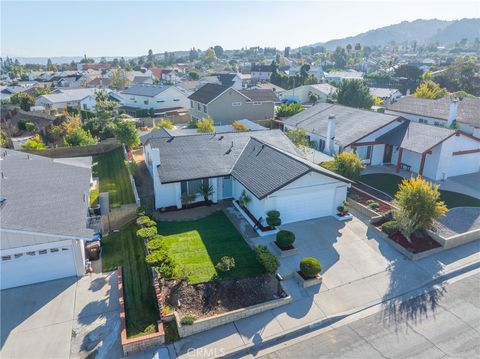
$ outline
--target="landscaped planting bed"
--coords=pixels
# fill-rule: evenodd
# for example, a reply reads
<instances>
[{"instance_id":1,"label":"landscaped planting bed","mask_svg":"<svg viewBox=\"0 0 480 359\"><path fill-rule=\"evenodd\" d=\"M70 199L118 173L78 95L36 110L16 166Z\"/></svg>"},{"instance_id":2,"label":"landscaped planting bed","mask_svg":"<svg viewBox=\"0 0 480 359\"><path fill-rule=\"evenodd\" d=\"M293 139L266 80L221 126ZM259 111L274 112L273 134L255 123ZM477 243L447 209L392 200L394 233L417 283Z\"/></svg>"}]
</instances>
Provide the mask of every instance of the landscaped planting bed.
<instances>
[{"instance_id":1,"label":"landscaped planting bed","mask_svg":"<svg viewBox=\"0 0 480 359\"><path fill-rule=\"evenodd\" d=\"M368 207L368 201L372 201L376 202L379 206L375 211L381 214L385 213L391 210L392 208L391 206L366 193L360 191L352 187L350 190L349 195L348 195L351 199Z\"/></svg>"}]
</instances>

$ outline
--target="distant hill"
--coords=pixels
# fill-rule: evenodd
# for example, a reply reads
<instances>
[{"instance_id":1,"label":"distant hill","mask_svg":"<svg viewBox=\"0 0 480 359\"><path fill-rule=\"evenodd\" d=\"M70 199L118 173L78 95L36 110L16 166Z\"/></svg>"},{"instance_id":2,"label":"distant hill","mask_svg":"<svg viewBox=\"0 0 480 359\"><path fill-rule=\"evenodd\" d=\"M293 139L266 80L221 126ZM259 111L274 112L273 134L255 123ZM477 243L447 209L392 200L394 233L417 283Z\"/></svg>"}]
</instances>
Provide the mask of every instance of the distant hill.
<instances>
[{"instance_id":1,"label":"distant hill","mask_svg":"<svg viewBox=\"0 0 480 359\"><path fill-rule=\"evenodd\" d=\"M368 31L355 36L339 39L331 40L324 43L317 43L309 46L323 46L330 50L334 49L338 46L344 47L348 44L354 45L359 42L363 46L372 46L377 45L382 46L394 41L398 43L417 41L418 44L433 43L439 42L440 45L448 45L459 41L464 38L473 41L476 37L480 37L480 18L473 19L465 19L449 21L433 19L429 20L416 20L411 22L405 21L398 24L388 26Z\"/></svg>"}]
</instances>

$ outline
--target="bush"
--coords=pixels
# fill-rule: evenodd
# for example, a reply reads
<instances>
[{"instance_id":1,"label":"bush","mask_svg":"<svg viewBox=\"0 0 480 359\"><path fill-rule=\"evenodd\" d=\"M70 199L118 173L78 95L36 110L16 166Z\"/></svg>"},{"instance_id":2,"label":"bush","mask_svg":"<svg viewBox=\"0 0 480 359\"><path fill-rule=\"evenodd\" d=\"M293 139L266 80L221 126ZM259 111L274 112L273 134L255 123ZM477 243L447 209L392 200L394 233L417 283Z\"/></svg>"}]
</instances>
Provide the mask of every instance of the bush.
<instances>
[{"instance_id":1,"label":"bush","mask_svg":"<svg viewBox=\"0 0 480 359\"><path fill-rule=\"evenodd\" d=\"M180 323L182 325L191 325L195 322L197 318L193 316L188 315L181 318Z\"/></svg>"},{"instance_id":2,"label":"bush","mask_svg":"<svg viewBox=\"0 0 480 359\"><path fill-rule=\"evenodd\" d=\"M144 215L143 215L136 220L137 225L142 228L152 227L156 226L156 222L151 219L148 216Z\"/></svg>"},{"instance_id":3,"label":"bush","mask_svg":"<svg viewBox=\"0 0 480 359\"><path fill-rule=\"evenodd\" d=\"M381 230L388 235L392 235L398 231L399 229L398 223L396 221L392 220L384 223L381 226Z\"/></svg>"},{"instance_id":4,"label":"bush","mask_svg":"<svg viewBox=\"0 0 480 359\"><path fill-rule=\"evenodd\" d=\"M197 131L200 133L214 133L215 131L215 127L213 119L209 117L205 117L198 121L197 122Z\"/></svg>"},{"instance_id":5,"label":"bush","mask_svg":"<svg viewBox=\"0 0 480 359\"><path fill-rule=\"evenodd\" d=\"M164 241L162 236L158 235L154 237L149 241L147 243L147 247L150 251L154 251L158 250L165 249Z\"/></svg>"},{"instance_id":6,"label":"bush","mask_svg":"<svg viewBox=\"0 0 480 359\"><path fill-rule=\"evenodd\" d=\"M342 152L334 156L334 160L330 161L322 162L321 166L338 174L352 180L357 180L360 176L365 166L360 158L356 153L348 152Z\"/></svg>"},{"instance_id":7,"label":"bush","mask_svg":"<svg viewBox=\"0 0 480 359\"><path fill-rule=\"evenodd\" d=\"M242 132L247 131L248 131L248 127L242 123L237 120L238 121L234 121L231 126L232 126L234 130Z\"/></svg>"},{"instance_id":8,"label":"bush","mask_svg":"<svg viewBox=\"0 0 480 359\"><path fill-rule=\"evenodd\" d=\"M259 245L256 249L256 255L257 259L264 267L267 273L271 273L272 274L276 272L280 265L280 263L277 257L270 252L266 246Z\"/></svg>"},{"instance_id":9,"label":"bush","mask_svg":"<svg viewBox=\"0 0 480 359\"><path fill-rule=\"evenodd\" d=\"M273 218L279 218L280 216L280 212L276 210L272 210L267 212L267 216Z\"/></svg>"},{"instance_id":10,"label":"bush","mask_svg":"<svg viewBox=\"0 0 480 359\"><path fill-rule=\"evenodd\" d=\"M167 256L167 260L162 263L161 265L157 266L157 271L162 277L167 278L172 278L174 275L176 267L174 260Z\"/></svg>"},{"instance_id":11,"label":"bush","mask_svg":"<svg viewBox=\"0 0 480 359\"><path fill-rule=\"evenodd\" d=\"M384 221L392 221L394 217L394 214L392 210L388 210L390 211L385 212L382 217Z\"/></svg>"},{"instance_id":12,"label":"bush","mask_svg":"<svg viewBox=\"0 0 480 359\"><path fill-rule=\"evenodd\" d=\"M151 266L159 266L166 262L167 262L172 259L170 259L166 250L155 250L147 255L145 258L146 263L150 265Z\"/></svg>"},{"instance_id":13,"label":"bush","mask_svg":"<svg viewBox=\"0 0 480 359\"><path fill-rule=\"evenodd\" d=\"M349 205L347 200L343 201L343 205L337 207L337 211L342 214L344 214L348 213L349 209Z\"/></svg>"},{"instance_id":14,"label":"bush","mask_svg":"<svg viewBox=\"0 0 480 359\"><path fill-rule=\"evenodd\" d=\"M291 247L295 240L295 235L292 231L282 230L277 233L276 238L276 244L281 248L287 248Z\"/></svg>"},{"instance_id":15,"label":"bush","mask_svg":"<svg viewBox=\"0 0 480 359\"><path fill-rule=\"evenodd\" d=\"M156 226L152 227L148 227L137 230L136 234L138 238L145 239L149 240L157 235L157 230Z\"/></svg>"},{"instance_id":16,"label":"bush","mask_svg":"<svg viewBox=\"0 0 480 359\"><path fill-rule=\"evenodd\" d=\"M281 225L280 212L275 210L270 210L272 211L267 212L267 216L266 220L267 224L271 227L277 227Z\"/></svg>"},{"instance_id":17,"label":"bush","mask_svg":"<svg viewBox=\"0 0 480 359\"><path fill-rule=\"evenodd\" d=\"M173 122L167 118L164 118L157 122L156 126L157 128L161 128L172 129L174 126Z\"/></svg>"},{"instance_id":18,"label":"bush","mask_svg":"<svg viewBox=\"0 0 480 359\"><path fill-rule=\"evenodd\" d=\"M375 211L376 210L378 210L380 206L376 201L372 200L368 200L366 203L369 208Z\"/></svg>"},{"instance_id":19,"label":"bush","mask_svg":"<svg viewBox=\"0 0 480 359\"><path fill-rule=\"evenodd\" d=\"M152 217L151 214L151 212L147 206L139 206L136 210L137 215L140 216L145 216Z\"/></svg>"},{"instance_id":20,"label":"bush","mask_svg":"<svg viewBox=\"0 0 480 359\"><path fill-rule=\"evenodd\" d=\"M235 261L233 257L225 256L223 257L222 257L220 261L215 267L218 270L222 272L226 272L231 270L235 268Z\"/></svg>"},{"instance_id":21,"label":"bush","mask_svg":"<svg viewBox=\"0 0 480 359\"><path fill-rule=\"evenodd\" d=\"M25 130L30 133L32 133L36 132L37 128L37 126L33 123L29 121L25 122Z\"/></svg>"},{"instance_id":22,"label":"bush","mask_svg":"<svg viewBox=\"0 0 480 359\"><path fill-rule=\"evenodd\" d=\"M300 270L303 275L307 277L315 277L320 273L322 268L320 263L317 259L309 257L305 258L303 258L300 263Z\"/></svg>"},{"instance_id":23,"label":"bush","mask_svg":"<svg viewBox=\"0 0 480 359\"><path fill-rule=\"evenodd\" d=\"M304 110L303 106L299 103L293 103L289 104L283 103L276 108L276 116L281 117L289 117L294 115Z\"/></svg>"}]
</instances>

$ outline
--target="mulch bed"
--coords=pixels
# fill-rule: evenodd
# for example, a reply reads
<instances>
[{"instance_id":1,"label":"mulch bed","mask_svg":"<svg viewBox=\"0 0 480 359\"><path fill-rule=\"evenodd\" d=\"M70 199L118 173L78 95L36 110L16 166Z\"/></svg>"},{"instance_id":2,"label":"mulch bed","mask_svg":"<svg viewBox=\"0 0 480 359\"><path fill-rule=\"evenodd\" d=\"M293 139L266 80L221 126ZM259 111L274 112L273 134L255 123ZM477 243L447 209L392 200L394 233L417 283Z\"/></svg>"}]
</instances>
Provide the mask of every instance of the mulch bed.
<instances>
[{"instance_id":1,"label":"mulch bed","mask_svg":"<svg viewBox=\"0 0 480 359\"><path fill-rule=\"evenodd\" d=\"M279 246L274 240L274 243L276 246L277 247L281 250L284 251L291 250L295 248L293 245L287 246Z\"/></svg>"},{"instance_id":2,"label":"mulch bed","mask_svg":"<svg viewBox=\"0 0 480 359\"><path fill-rule=\"evenodd\" d=\"M240 204L237 200L236 202L242 209L247 215L263 233L264 232L270 231L275 229L274 228L269 226L263 226L251 213L247 208L241 205Z\"/></svg>"},{"instance_id":3,"label":"mulch bed","mask_svg":"<svg viewBox=\"0 0 480 359\"><path fill-rule=\"evenodd\" d=\"M368 207L367 202L367 201L372 200L379 204L379 208L375 211L382 214L387 212L392 209L392 207L384 202L380 201L376 198L366 193L359 191L352 187L349 193L349 197L353 200L362 204Z\"/></svg>"},{"instance_id":4,"label":"mulch bed","mask_svg":"<svg viewBox=\"0 0 480 359\"><path fill-rule=\"evenodd\" d=\"M201 201L190 204L188 206L184 205L180 209L175 206L162 207L160 210L160 212L169 212L178 211L186 209L190 209L204 206L208 206L212 205L213 202L209 201Z\"/></svg>"},{"instance_id":5,"label":"mulch bed","mask_svg":"<svg viewBox=\"0 0 480 359\"><path fill-rule=\"evenodd\" d=\"M301 271L297 271L298 274L305 280L309 280L318 278L319 277L318 273L317 275L313 277L304 275Z\"/></svg>"},{"instance_id":6,"label":"mulch bed","mask_svg":"<svg viewBox=\"0 0 480 359\"><path fill-rule=\"evenodd\" d=\"M232 280L214 281L192 285L190 285L184 280L170 280L160 279L161 295L161 300L163 304L177 311L181 317L188 315L194 315L197 319L208 317L257 304L286 296L286 294L281 288L279 281L272 275L265 275L260 277L248 278L237 280Z\"/></svg>"}]
</instances>

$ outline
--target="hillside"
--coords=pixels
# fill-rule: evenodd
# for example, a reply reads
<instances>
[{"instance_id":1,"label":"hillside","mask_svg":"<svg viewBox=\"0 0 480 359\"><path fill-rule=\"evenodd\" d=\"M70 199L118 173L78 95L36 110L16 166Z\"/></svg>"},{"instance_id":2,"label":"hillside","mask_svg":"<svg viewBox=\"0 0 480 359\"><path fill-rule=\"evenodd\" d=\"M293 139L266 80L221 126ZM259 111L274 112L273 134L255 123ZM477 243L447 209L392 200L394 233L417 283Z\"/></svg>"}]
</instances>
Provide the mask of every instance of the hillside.
<instances>
[{"instance_id":1,"label":"hillside","mask_svg":"<svg viewBox=\"0 0 480 359\"><path fill-rule=\"evenodd\" d=\"M398 43L416 41L420 44L427 43L434 43L438 41L440 45L446 45L457 42L464 38L473 41L475 37L479 37L480 19L465 19L449 21L433 19L429 20L416 20L411 22L405 21L398 24L388 26L376 29L347 38L331 40L324 43L317 43L309 46L324 46L328 49L332 50L339 46L344 47L348 44L353 44L360 43L365 46L369 46L378 45L382 46L394 41Z\"/></svg>"}]
</instances>

